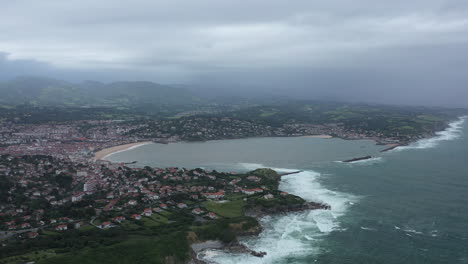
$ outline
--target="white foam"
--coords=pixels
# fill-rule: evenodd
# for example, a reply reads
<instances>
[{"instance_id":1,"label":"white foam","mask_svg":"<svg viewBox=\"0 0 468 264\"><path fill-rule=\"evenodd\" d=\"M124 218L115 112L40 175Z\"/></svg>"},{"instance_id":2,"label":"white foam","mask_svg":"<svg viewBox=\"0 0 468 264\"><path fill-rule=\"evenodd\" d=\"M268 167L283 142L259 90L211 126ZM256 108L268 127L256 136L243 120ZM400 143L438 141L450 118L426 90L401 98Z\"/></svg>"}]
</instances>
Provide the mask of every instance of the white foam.
<instances>
[{"instance_id":1,"label":"white foam","mask_svg":"<svg viewBox=\"0 0 468 264\"><path fill-rule=\"evenodd\" d=\"M413 229L404 229L403 231L408 233L412 233L421 235L425 233L418 231L417 231Z\"/></svg>"},{"instance_id":2,"label":"white foam","mask_svg":"<svg viewBox=\"0 0 468 264\"><path fill-rule=\"evenodd\" d=\"M280 189L299 196L308 201L314 201L326 203L331 206L331 210L315 210L276 216L267 216L259 220L264 228L264 230L258 237L250 238L240 241L250 248L256 251L262 251L268 253L265 257L259 258L243 254L237 254L219 253L207 256L203 259L223 264L238 263L273 263L283 258L288 257L311 255L318 252L319 244L323 237L333 231L339 231L339 216L343 215L349 206L359 198L351 195L330 190L322 186L318 181L320 173L308 170L300 173L283 176L282 180L280 184ZM243 163L239 165L245 169L251 170L267 166L260 164ZM271 168L280 172L293 172L298 169Z\"/></svg>"},{"instance_id":3,"label":"white foam","mask_svg":"<svg viewBox=\"0 0 468 264\"><path fill-rule=\"evenodd\" d=\"M375 231L378 229L367 227L361 226L360 229L368 231Z\"/></svg>"},{"instance_id":4,"label":"white foam","mask_svg":"<svg viewBox=\"0 0 468 264\"><path fill-rule=\"evenodd\" d=\"M402 146L395 148L390 151L398 151L412 149L424 149L436 147L440 142L445 141L453 140L458 138L462 135L462 131L463 125L468 117L468 116L464 116L453 122L449 124L449 126L446 130L442 131L436 132L436 136L431 138L426 139L422 139L411 144L407 146Z\"/></svg>"},{"instance_id":5,"label":"white foam","mask_svg":"<svg viewBox=\"0 0 468 264\"><path fill-rule=\"evenodd\" d=\"M393 227L397 230L400 230L407 233L411 233L419 235L423 235L425 233L416 230L414 229L402 229L401 227L395 226Z\"/></svg>"}]
</instances>

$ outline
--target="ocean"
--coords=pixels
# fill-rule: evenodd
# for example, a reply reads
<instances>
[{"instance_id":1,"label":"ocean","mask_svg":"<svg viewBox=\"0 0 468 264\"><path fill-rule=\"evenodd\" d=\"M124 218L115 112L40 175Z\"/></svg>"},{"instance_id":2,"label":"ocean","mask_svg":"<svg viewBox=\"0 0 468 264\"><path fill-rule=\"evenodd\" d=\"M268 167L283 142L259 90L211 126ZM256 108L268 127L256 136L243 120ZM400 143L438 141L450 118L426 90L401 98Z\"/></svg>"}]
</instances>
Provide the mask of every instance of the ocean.
<instances>
[{"instance_id":1,"label":"ocean","mask_svg":"<svg viewBox=\"0 0 468 264\"><path fill-rule=\"evenodd\" d=\"M139 166L179 167L212 169L243 172L262 167L270 167L283 172L301 170L302 173L284 176L279 188L308 200L331 204L332 210L317 210L266 217L260 220L265 230L257 237L243 238L242 242L254 250L268 252L265 257L261 258L240 254L231 254L213 250L205 253L204 259L218 263L386 263L468 263L468 127L462 118L452 123L448 129L429 139L424 139L407 146L383 153L378 152L385 147L376 145L371 141L352 141L301 137L291 138L258 138L201 142L197 143L151 144L111 155L109 159L116 162L137 160ZM372 154L375 158L350 164L339 161Z\"/></svg>"}]
</instances>

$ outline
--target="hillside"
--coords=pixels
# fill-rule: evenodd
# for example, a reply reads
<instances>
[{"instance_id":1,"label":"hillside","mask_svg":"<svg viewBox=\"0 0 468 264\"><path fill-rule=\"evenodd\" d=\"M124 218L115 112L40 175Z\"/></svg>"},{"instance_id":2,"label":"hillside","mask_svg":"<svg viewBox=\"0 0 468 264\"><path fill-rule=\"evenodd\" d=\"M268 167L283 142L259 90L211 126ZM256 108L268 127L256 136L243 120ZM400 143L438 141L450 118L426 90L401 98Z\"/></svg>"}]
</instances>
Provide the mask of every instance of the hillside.
<instances>
[{"instance_id":1,"label":"hillside","mask_svg":"<svg viewBox=\"0 0 468 264\"><path fill-rule=\"evenodd\" d=\"M0 98L0 104L5 105L9 105L30 104L38 106L70 106L81 107L85 106L130 107L149 108L169 106L174 106L199 103L201 100L188 90L181 88L176 88L155 83L142 81L134 82L124 82L104 83L93 81L88 81L81 83L72 83L60 80L34 77L22 77L6 82L0 83L0 91L2 95Z\"/></svg>"}]
</instances>

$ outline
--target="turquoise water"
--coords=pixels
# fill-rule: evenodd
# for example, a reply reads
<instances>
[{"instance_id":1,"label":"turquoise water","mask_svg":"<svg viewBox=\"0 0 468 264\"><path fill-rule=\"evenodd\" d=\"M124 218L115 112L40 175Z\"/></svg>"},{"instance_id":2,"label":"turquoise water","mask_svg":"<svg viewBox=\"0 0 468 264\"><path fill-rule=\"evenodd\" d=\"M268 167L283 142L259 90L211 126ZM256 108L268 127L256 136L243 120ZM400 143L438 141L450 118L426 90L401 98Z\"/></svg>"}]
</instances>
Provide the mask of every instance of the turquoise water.
<instances>
[{"instance_id":1,"label":"turquoise water","mask_svg":"<svg viewBox=\"0 0 468 264\"><path fill-rule=\"evenodd\" d=\"M161 166L202 167L230 171L244 171L260 167L271 167L284 171L302 169L303 173L285 176L279 188L311 200L326 202L333 206L331 211L319 210L262 218L265 231L257 238L246 238L241 241L254 249L267 252L267 256L263 258L212 251L206 253L205 259L222 263L439 263L468 263L468 136L468 127L460 121L452 124L451 128L432 139L419 141L410 146L379 154L381 148L368 141L346 141L338 139L298 138L263 138L217 141L201 143L152 144L109 156L112 161L125 161L138 160L140 165ZM378 156L371 160L349 164L338 161L364 155Z\"/></svg>"}]
</instances>

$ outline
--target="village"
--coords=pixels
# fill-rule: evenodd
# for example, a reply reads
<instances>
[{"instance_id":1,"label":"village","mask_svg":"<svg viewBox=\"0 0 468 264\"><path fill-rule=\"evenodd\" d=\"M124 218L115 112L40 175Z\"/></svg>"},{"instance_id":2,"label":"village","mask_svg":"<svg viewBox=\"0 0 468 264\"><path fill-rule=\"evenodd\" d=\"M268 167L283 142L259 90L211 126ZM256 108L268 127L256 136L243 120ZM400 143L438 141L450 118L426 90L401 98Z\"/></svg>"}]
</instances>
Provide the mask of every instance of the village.
<instances>
[{"instance_id":1,"label":"village","mask_svg":"<svg viewBox=\"0 0 468 264\"><path fill-rule=\"evenodd\" d=\"M266 200L288 195L288 193L277 191L277 181L256 175L217 172L198 169L191 170L175 168L130 168L120 164L103 161L84 163L77 163L48 156L30 156L16 157L3 154L0 159L0 176L2 180L2 193L0 209L0 229L3 237L18 236L25 238L37 238L42 230L63 231L70 229L93 228L106 229L120 226L126 227L140 221L144 225L158 225L168 223L172 211L182 210L193 215L202 222L223 217L209 207L217 208L216 203L229 203L234 200L243 201L254 195Z\"/></svg>"}]
</instances>

